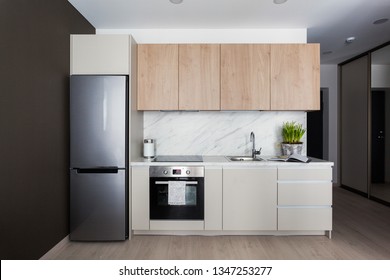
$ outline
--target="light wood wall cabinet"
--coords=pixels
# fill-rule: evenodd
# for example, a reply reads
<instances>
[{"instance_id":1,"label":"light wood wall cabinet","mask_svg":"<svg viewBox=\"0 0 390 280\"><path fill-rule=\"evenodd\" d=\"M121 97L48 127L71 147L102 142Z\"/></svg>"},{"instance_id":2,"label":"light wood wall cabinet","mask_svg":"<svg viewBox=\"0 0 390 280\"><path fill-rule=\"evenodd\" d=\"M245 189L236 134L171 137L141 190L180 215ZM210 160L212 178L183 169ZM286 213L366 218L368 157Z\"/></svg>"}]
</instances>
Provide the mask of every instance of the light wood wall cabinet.
<instances>
[{"instance_id":1,"label":"light wood wall cabinet","mask_svg":"<svg viewBox=\"0 0 390 280\"><path fill-rule=\"evenodd\" d=\"M130 74L130 51L131 37L128 35L71 35L70 40L70 74L100 74L104 75L111 74Z\"/></svg>"},{"instance_id":2,"label":"light wood wall cabinet","mask_svg":"<svg viewBox=\"0 0 390 280\"><path fill-rule=\"evenodd\" d=\"M138 91L137 106L138 110L178 110L178 44L142 44L138 46Z\"/></svg>"},{"instance_id":3,"label":"light wood wall cabinet","mask_svg":"<svg viewBox=\"0 0 390 280\"><path fill-rule=\"evenodd\" d=\"M276 206L277 190L277 169L273 168L269 169L265 168L223 168L223 230L277 230L277 210Z\"/></svg>"},{"instance_id":4,"label":"light wood wall cabinet","mask_svg":"<svg viewBox=\"0 0 390 280\"><path fill-rule=\"evenodd\" d=\"M332 168L304 168L300 169L296 168L278 168L278 230L309 230L332 231Z\"/></svg>"},{"instance_id":5,"label":"light wood wall cabinet","mask_svg":"<svg viewBox=\"0 0 390 280\"><path fill-rule=\"evenodd\" d=\"M271 110L320 110L320 48L319 44L273 44L271 48Z\"/></svg>"},{"instance_id":6,"label":"light wood wall cabinet","mask_svg":"<svg viewBox=\"0 0 390 280\"><path fill-rule=\"evenodd\" d=\"M220 44L184 44L179 46L179 110L220 110Z\"/></svg>"},{"instance_id":7,"label":"light wood wall cabinet","mask_svg":"<svg viewBox=\"0 0 390 280\"><path fill-rule=\"evenodd\" d=\"M138 54L138 73L139 77L138 90L138 110L220 110L220 45L204 44L186 44L184 45L139 45Z\"/></svg>"},{"instance_id":8,"label":"light wood wall cabinet","mask_svg":"<svg viewBox=\"0 0 390 280\"><path fill-rule=\"evenodd\" d=\"M270 110L270 45L266 44L227 44L221 46L221 110Z\"/></svg>"},{"instance_id":9,"label":"light wood wall cabinet","mask_svg":"<svg viewBox=\"0 0 390 280\"><path fill-rule=\"evenodd\" d=\"M320 110L320 67L319 44L224 44L220 45L210 44L166 44L138 45L138 110L305 110Z\"/></svg>"}]
</instances>

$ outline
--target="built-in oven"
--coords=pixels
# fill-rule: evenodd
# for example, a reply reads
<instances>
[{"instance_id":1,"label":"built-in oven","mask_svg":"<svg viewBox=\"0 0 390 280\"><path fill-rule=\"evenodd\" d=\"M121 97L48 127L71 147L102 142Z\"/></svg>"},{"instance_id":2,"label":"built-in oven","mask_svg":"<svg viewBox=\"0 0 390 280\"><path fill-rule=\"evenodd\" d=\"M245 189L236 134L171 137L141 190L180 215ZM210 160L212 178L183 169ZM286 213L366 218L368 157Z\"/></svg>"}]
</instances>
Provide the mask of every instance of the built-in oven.
<instances>
[{"instance_id":1,"label":"built-in oven","mask_svg":"<svg viewBox=\"0 0 390 280\"><path fill-rule=\"evenodd\" d=\"M204 220L204 166L151 166L149 171L150 177L150 220Z\"/></svg>"}]
</instances>

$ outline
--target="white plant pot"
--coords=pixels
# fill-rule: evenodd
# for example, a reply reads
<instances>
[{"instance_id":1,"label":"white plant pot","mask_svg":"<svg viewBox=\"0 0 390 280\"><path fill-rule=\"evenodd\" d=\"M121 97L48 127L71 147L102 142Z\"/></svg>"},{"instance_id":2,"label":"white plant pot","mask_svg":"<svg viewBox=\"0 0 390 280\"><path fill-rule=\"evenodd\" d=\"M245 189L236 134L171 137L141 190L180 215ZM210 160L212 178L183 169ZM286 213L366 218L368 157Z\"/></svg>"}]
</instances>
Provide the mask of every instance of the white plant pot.
<instances>
[{"instance_id":1,"label":"white plant pot","mask_svg":"<svg viewBox=\"0 0 390 280\"><path fill-rule=\"evenodd\" d=\"M303 144L304 143L292 144L282 143L281 145L282 151L282 155L288 156L292 154L302 154Z\"/></svg>"}]
</instances>

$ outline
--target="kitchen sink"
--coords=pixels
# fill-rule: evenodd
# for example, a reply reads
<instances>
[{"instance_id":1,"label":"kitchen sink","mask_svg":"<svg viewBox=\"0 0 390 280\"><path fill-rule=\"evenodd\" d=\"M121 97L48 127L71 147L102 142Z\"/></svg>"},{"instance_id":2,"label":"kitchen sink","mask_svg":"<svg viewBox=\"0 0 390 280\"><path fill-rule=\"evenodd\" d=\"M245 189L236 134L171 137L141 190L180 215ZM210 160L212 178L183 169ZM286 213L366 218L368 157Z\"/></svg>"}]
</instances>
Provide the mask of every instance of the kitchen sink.
<instances>
[{"instance_id":1,"label":"kitchen sink","mask_svg":"<svg viewBox=\"0 0 390 280\"><path fill-rule=\"evenodd\" d=\"M246 162L251 161L263 161L263 159L261 158L255 158L248 156L228 156L227 158L231 161L242 161Z\"/></svg>"}]
</instances>

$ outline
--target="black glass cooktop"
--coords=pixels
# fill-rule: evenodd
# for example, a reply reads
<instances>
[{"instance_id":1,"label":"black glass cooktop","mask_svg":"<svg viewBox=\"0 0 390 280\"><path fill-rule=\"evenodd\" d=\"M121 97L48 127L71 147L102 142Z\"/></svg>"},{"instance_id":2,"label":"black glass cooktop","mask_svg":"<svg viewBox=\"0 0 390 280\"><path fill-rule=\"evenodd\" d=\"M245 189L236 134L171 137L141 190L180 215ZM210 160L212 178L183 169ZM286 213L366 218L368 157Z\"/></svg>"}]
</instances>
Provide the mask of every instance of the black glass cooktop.
<instances>
[{"instance_id":1,"label":"black glass cooktop","mask_svg":"<svg viewBox=\"0 0 390 280\"><path fill-rule=\"evenodd\" d=\"M156 162L203 162L203 160L202 156L196 155L187 155L183 156L177 155L173 155L171 156L158 156L153 160Z\"/></svg>"}]
</instances>

